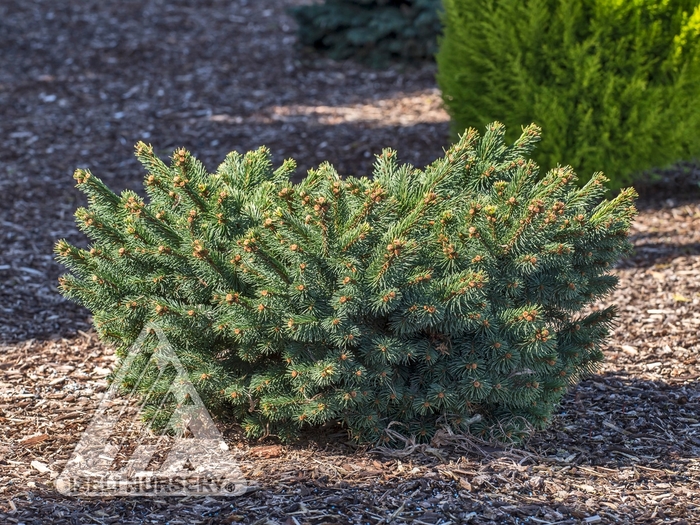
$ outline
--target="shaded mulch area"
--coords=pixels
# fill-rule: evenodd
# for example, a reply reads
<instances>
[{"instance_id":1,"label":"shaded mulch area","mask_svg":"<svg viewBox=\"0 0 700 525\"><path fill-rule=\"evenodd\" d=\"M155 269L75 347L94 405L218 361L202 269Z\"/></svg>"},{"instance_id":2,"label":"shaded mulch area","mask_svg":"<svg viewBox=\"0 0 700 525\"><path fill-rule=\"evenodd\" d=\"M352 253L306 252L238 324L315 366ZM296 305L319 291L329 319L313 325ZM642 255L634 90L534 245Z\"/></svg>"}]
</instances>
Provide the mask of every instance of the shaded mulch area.
<instances>
[{"instance_id":1,"label":"shaded mulch area","mask_svg":"<svg viewBox=\"0 0 700 525\"><path fill-rule=\"evenodd\" d=\"M290 156L299 160L299 173L328 159L344 174L371 174L372 156L384 147L395 147L403 160L421 166L440 155L449 138L447 116L441 108L432 65L379 71L324 60L295 49L294 23L283 11L295 1L195 0L101 2L97 0L7 1L0 3L0 323L0 523L237 523L500 523L700 523L700 363L700 195L697 190L698 167L687 163L661 173L661 184L643 186L642 214L632 227L636 253L617 266L620 286L609 300L619 306L619 322L605 351L607 359L599 374L570 390L551 428L532 437L522 448L507 450L441 434L431 445L390 453L352 446L339 428L325 428L293 446L243 441L235 424L218 423L252 487L250 493L236 498L78 499L61 496L52 486L104 394L114 358L90 330L87 312L61 298L54 287L61 268L52 261L52 245L60 236L82 245L71 215L82 202L70 178L75 167L88 167L115 189L139 189L144 173L130 154L137 139L152 143L166 157L174 147L186 146L213 170L229 151L269 146L278 162Z\"/></svg>"}]
</instances>

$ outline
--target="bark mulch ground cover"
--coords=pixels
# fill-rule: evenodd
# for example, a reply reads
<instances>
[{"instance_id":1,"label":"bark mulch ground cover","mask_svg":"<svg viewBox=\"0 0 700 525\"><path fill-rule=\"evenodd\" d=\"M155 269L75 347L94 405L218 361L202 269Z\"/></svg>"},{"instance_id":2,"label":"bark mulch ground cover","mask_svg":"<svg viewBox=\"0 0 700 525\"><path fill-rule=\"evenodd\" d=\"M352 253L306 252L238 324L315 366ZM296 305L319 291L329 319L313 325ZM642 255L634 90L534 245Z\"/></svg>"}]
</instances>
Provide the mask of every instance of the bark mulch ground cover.
<instances>
[{"instance_id":1,"label":"bark mulch ground cover","mask_svg":"<svg viewBox=\"0 0 700 525\"><path fill-rule=\"evenodd\" d=\"M218 424L252 488L237 498L121 498L79 499L62 496L53 485L105 392L115 357L91 331L87 312L63 300L55 289L61 268L52 261L52 246L59 237L83 244L71 216L82 202L70 176L76 167L87 167L113 187L139 189L143 174L130 152L137 139L151 142L164 156L177 146L186 146L213 170L229 151L268 145L278 161L290 156L299 160L300 172L329 159L344 174L370 173L373 154L393 146L404 160L422 166L437 157L449 140L448 121L434 83L434 66L396 67L380 71L331 62L295 48L294 23L284 12L295 1L169 0L102 2L95 0L6 0L0 4L0 347L0 524L202 523L310 524L333 523L541 523L700 523L700 215L699 168L690 163L662 173L662 182L644 186L640 215L632 230L636 251L614 269L621 284L610 300L619 306L619 323L605 351L607 359L600 373L570 390L551 429L537 434L520 448L504 449L443 434L429 444L391 452L352 446L340 428L326 428L291 446L243 440L236 426L222 421Z\"/></svg>"}]
</instances>

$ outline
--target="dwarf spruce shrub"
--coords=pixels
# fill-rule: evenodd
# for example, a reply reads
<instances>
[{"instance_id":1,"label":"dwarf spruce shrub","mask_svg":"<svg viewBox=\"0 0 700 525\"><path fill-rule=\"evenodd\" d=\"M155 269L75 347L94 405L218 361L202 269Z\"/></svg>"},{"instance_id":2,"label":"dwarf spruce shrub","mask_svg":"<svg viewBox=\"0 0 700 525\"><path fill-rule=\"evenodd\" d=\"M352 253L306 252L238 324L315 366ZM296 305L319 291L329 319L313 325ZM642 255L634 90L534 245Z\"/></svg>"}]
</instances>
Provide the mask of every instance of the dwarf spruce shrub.
<instances>
[{"instance_id":1,"label":"dwarf spruce shrub","mask_svg":"<svg viewBox=\"0 0 700 525\"><path fill-rule=\"evenodd\" d=\"M440 0L327 0L322 3L298 6L290 10L299 25L298 34L300 43L323 51L336 60L352 58L377 66L382 66L393 60L415 60L432 59L437 51L437 37L441 28L439 16Z\"/></svg>"},{"instance_id":2,"label":"dwarf spruce shrub","mask_svg":"<svg viewBox=\"0 0 700 525\"><path fill-rule=\"evenodd\" d=\"M396 152L387 149L377 156L373 178L342 178L326 162L296 185L289 181L293 160L273 170L268 149L229 156L211 176L186 150L177 150L168 166L154 155L152 147L139 142L135 153L148 172L145 181L148 202L129 190L117 196L88 171L77 170L78 188L88 195L89 206L76 211L77 223L93 242L87 250L58 241L57 258L72 271L59 281L63 294L92 310L98 334L123 354L148 323L156 323L167 335L207 405L234 414L251 437L273 434L289 440L305 427L340 419L358 442L387 440L385 429L392 421L404 425L395 429L427 440L441 423L490 438L519 440L533 427L545 427L567 387L594 370L603 357L600 347L614 318L614 307L580 312L610 291L618 280L607 272L629 245L626 236L635 211L635 191L627 188L612 200L603 200L605 177L597 173L581 189L571 168L559 167L539 178L537 165L526 157L540 137L538 128L531 124L510 147L504 142L505 126L494 122L482 137L472 128L438 160L422 170L398 162ZM166 395L168 383L154 389Z\"/></svg>"},{"instance_id":3,"label":"dwarf spruce shrub","mask_svg":"<svg viewBox=\"0 0 700 525\"><path fill-rule=\"evenodd\" d=\"M629 183L637 173L700 155L700 15L700 0L683 0L444 0L444 36L437 56L439 85L457 131L469 126L481 126L496 119L506 123L514 140L516 128L534 121L546 131L534 160L546 170L564 162L570 164L585 181L597 170L605 171L615 189Z\"/></svg>"}]
</instances>

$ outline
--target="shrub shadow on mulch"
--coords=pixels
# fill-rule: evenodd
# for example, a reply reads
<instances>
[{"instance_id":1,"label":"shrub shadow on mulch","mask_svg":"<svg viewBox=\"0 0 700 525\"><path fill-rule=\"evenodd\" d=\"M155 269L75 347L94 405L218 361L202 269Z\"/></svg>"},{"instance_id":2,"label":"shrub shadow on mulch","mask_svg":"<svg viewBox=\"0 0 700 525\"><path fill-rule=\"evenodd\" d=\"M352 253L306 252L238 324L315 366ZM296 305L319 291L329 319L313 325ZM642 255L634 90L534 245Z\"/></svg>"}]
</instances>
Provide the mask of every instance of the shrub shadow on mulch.
<instances>
[{"instance_id":1,"label":"shrub shadow on mulch","mask_svg":"<svg viewBox=\"0 0 700 525\"><path fill-rule=\"evenodd\" d=\"M42 483L13 500L14 512L0 516L32 523L51 517L53 523L88 523L90 519L112 524L110 517L119 515L121 523L135 523L150 516L160 519L200 519L202 523L294 523L290 515L305 523L374 523L394 517L397 523L440 523L440 519L470 520L474 523L517 523L524 518L571 523L598 515L604 523L653 523L658 520L682 519L693 504L670 487L692 487L697 474L700 443L696 424L691 428L689 415L700 412L700 392L697 385L675 385L662 381L641 381L622 373L605 373L572 389L550 431L536 433L523 447L503 448L468 438L450 438L439 449L427 444L414 449L410 455L373 453L370 449L342 444L342 433L328 429L321 433L309 431L296 446L279 446L271 440L237 451L251 486L249 494L235 498L65 498ZM674 499L659 505L659 496Z\"/></svg>"}]
</instances>

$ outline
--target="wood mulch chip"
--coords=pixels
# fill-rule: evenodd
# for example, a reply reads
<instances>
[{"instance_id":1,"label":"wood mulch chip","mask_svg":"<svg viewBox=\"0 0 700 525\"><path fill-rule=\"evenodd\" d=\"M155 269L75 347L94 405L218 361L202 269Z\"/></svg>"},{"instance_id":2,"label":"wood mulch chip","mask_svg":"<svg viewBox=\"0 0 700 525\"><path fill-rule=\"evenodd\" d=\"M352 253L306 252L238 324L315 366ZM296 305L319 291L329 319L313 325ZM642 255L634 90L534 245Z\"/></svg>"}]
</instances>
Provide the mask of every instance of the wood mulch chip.
<instances>
[{"instance_id":1,"label":"wood mulch chip","mask_svg":"<svg viewBox=\"0 0 700 525\"><path fill-rule=\"evenodd\" d=\"M599 374L570 389L550 429L534 435L522 448L505 449L442 433L432 443L393 452L351 446L340 428L324 428L293 446L243 440L235 425L217 422L253 489L236 498L73 498L61 495L53 485L104 395L115 358L90 329L88 312L64 300L55 289L61 269L53 260L52 246L60 236L84 245L71 214L83 201L70 178L75 167L87 167L113 187L139 189L144 173L130 154L136 140L150 141L163 156L179 145L189 149L213 170L230 150L246 151L265 143L278 161L291 156L300 162L299 174L327 159L343 174L369 174L374 153L393 146L405 161L422 166L440 155L449 138L449 123L434 82L434 65L373 70L353 64L331 62L295 49L295 25L284 9L303 1L189 0L6 0L0 3L0 332L0 523L5 524L202 524L251 523L262 524L382 523L449 524L700 523L700 195L696 183L700 169L687 163L662 173L662 183L642 187L641 213L631 230L636 252L613 269L621 284L609 301L619 305L619 321L605 350L606 361Z\"/></svg>"}]
</instances>

